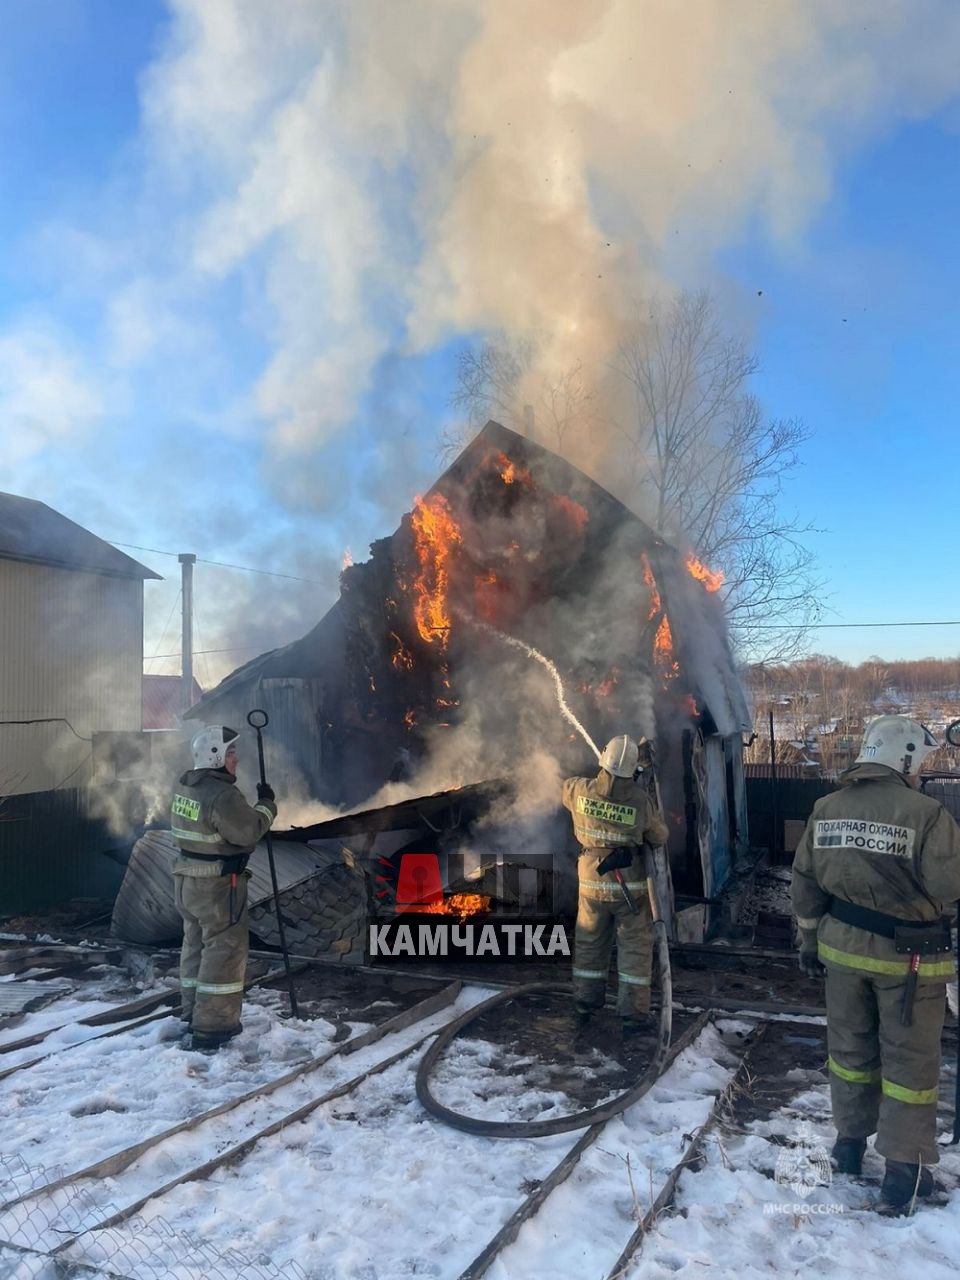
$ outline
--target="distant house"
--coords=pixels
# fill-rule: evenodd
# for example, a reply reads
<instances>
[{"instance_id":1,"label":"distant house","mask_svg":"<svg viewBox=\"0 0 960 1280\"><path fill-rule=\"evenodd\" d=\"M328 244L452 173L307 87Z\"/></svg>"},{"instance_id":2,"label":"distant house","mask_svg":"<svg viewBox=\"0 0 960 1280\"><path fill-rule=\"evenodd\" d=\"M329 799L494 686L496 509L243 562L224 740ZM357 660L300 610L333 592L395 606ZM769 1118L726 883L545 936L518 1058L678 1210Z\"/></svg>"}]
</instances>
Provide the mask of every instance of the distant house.
<instances>
[{"instance_id":1,"label":"distant house","mask_svg":"<svg viewBox=\"0 0 960 1280\"><path fill-rule=\"evenodd\" d=\"M144 731L174 730L180 727L181 719L183 682L180 675L146 675L142 676L142 727ZM203 695L203 690L194 678L191 703L197 703Z\"/></svg>"},{"instance_id":2,"label":"distant house","mask_svg":"<svg viewBox=\"0 0 960 1280\"><path fill-rule=\"evenodd\" d=\"M39 897L65 898L85 890L78 848L67 837L82 808L79 792L92 777L92 737L99 730L141 730L143 631L143 582L160 576L40 501L0 492L0 805L0 910ZM57 881L40 889L37 878Z\"/></svg>"}]
</instances>

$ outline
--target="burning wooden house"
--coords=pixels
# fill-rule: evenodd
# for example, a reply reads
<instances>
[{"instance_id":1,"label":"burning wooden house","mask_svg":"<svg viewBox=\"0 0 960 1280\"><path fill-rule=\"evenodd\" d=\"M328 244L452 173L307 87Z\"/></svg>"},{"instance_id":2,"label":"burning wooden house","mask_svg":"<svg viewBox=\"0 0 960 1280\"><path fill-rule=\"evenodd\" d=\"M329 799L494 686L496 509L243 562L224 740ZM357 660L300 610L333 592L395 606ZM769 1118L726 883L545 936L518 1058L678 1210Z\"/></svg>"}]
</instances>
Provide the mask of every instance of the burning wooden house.
<instances>
[{"instance_id":1,"label":"burning wooden house","mask_svg":"<svg viewBox=\"0 0 960 1280\"><path fill-rule=\"evenodd\" d=\"M558 807L560 778L595 770L595 758L572 721L579 721L596 744L623 730L656 742L663 799L671 829L670 856L675 892L690 899L714 897L747 839L741 741L750 720L728 644L716 576L669 545L605 489L556 454L490 421L388 537L371 544L371 559L343 570L340 598L308 634L286 647L264 654L231 674L190 712L192 718L243 726L247 710L260 705L270 713L269 768L280 796L308 797L320 805L375 811L387 803L497 777L510 780L512 800L499 799L481 837L476 812L458 838L483 860L483 847L522 861L544 856L574 874L569 824ZM296 829L299 840L338 834L326 823ZM553 664L571 714L563 714L548 659ZM394 849L417 837L416 824L395 835ZM705 921L700 907L690 933L701 932Z\"/></svg>"}]
</instances>

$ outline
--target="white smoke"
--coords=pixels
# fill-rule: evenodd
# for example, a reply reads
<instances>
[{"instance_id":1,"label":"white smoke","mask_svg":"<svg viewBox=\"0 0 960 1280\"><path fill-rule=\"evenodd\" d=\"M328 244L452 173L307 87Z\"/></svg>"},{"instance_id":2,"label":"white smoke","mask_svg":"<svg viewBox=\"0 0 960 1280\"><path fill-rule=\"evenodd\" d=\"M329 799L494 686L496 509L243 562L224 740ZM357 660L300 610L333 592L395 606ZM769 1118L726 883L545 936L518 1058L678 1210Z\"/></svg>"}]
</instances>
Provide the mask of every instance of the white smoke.
<instances>
[{"instance_id":1,"label":"white smoke","mask_svg":"<svg viewBox=\"0 0 960 1280\"><path fill-rule=\"evenodd\" d=\"M86 435L104 410L102 393L86 376L81 361L70 349L70 342L46 325L25 325L16 330L0 333L0 445L6 467L67 439Z\"/></svg>"},{"instance_id":2,"label":"white smoke","mask_svg":"<svg viewBox=\"0 0 960 1280\"><path fill-rule=\"evenodd\" d=\"M831 196L835 173L846 156L900 124L941 111L960 88L960 8L946 0L692 0L530 0L518 6L499 0L289 0L278 14L259 0L171 0L157 55L141 79L142 129L98 224L48 226L32 246L53 294L101 320L75 341L34 316L15 317L0 340L0 436L7 461L21 459L16 487L58 504L105 535L140 543L144 518L202 554L270 567L272 546L283 545L282 566L332 584L329 593L266 579L223 578L207 606L202 648L248 645L247 653L210 656L208 683L261 647L271 647L324 611L336 590L329 565L348 537L358 542L356 493L391 514L367 519L377 529L392 528L431 462L420 438L406 441L395 403L361 414L387 353L422 354L449 339L483 332L534 345L539 375L605 365L637 296L711 278L716 252L752 227L790 251ZM241 441L267 447L261 486L294 509L321 512L338 527L337 547L319 545L311 522L259 540L257 512L235 509L245 486ZM238 358L248 385L222 392L229 358L217 321L226 305L257 340ZM600 414L593 439L567 441L564 449L582 466L610 450ZM184 447L191 449L191 477L217 470L218 519L211 519L208 484L182 481ZM176 586L165 597L147 643L153 652ZM135 431L149 437L151 452L130 462ZM292 550L311 541L314 557Z\"/></svg>"},{"instance_id":3,"label":"white smoke","mask_svg":"<svg viewBox=\"0 0 960 1280\"><path fill-rule=\"evenodd\" d=\"M390 345L423 351L453 335L490 330L538 342L544 369L603 366L637 291L705 276L713 253L754 222L779 244L793 245L830 195L835 168L844 154L902 120L926 116L946 104L960 87L960 9L945 0L849 0L701 0L686 6L667 0L535 0L512 6L497 0L424 0L402 5L373 0L296 0L277 23L258 0L176 0L170 38L146 80L144 103L153 152L180 178L202 174L209 197L193 229L193 269L217 277L246 274L256 285L273 354L257 381L256 402L274 440L289 450L313 449L350 424L378 359Z\"/></svg>"}]
</instances>

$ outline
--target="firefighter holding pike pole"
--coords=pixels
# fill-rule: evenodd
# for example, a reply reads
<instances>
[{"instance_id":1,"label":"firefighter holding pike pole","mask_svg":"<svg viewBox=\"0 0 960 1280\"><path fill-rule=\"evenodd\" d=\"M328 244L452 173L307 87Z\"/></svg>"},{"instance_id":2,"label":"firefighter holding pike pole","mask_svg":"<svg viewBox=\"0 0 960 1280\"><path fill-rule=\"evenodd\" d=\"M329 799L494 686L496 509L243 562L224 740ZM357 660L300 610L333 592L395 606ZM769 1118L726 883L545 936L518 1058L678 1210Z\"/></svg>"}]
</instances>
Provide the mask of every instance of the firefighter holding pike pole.
<instances>
[{"instance_id":1,"label":"firefighter holding pike pole","mask_svg":"<svg viewBox=\"0 0 960 1280\"><path fill-rule=\"evenodd\" d=\"M841 788L817 801L797 850L793 867L792 896L801 938L800 967L812 977L826 969L828 1057L834 1123L838 1133L832 1156L837 1171L859 1176L868 1136L877 1133L876 1149L887 1161L880 1197L891 1210L902 1211L936 1189L929 1167L939 1161L936 1124L945 985L955 972L947 906L960 898L960 828L938 801L916 791L923 759L939 744L922 724L906 716L885 715L868 723L857 760L840 778Z\"/></svg>"},{"instance_id":2,"label":"firefighter holding pike pole","mask_svg":"<svg viewBox=\"0 0 960 1280\"><path fill-rule=\"evenodd\" d=\"M270 829L277 812L274 793L264 780L257 785L257 805L251 806L236 786L238 732L223 725L206 725L192 742L194 768L181 775L171 803L171 829L181 853L173 868L176 904L183 920L184 936L181 958L181 1015L192 1029L192 1048L212 1052L242 1031L241 1008L249 944L247 908L247 861L258 841Z\"/></svg>"},{"instance_id":3,"label":"firefighter holding pike pole","mask_svg":"<svg viewBox=\"0 0 960 1280\"><path fill-rule=\"evenodd\" d=\"M585 1030L593 1012L603 1006L612 946L616 935L618 963L618 1010L624 1036L645 1030L650 1021L653 927L641 845L665 845L669 831L643 783L638 780L639 754L638 743L624 733L610 740L600 757L600 769L595 777L572 777L563 782L562 803L571 813L575 836L581 849L578 861L579 896L573 973L578 1032Z\"/></svg>"}]
</instances>

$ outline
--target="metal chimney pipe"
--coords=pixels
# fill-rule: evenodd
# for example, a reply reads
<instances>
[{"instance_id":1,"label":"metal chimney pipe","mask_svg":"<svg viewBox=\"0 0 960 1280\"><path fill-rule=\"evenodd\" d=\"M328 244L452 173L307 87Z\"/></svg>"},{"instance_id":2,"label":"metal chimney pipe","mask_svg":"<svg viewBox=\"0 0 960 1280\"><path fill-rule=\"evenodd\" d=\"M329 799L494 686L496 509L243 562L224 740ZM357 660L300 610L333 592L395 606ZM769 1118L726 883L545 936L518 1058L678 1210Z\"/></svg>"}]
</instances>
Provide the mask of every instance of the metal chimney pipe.
<instances>
[{"instance_id":1,"label":"metal chimney pipe","mask_svg":"<svg viewBox=\"0 0 960 1280\"><path fill-rule=\"evenodd\" d=\"M193 567L196 562L196 555L187 553L178 555L182 577L182 628L181 651L181 714L184 715L194 703L193 680Z\"/></svg>"}]
</instances>

